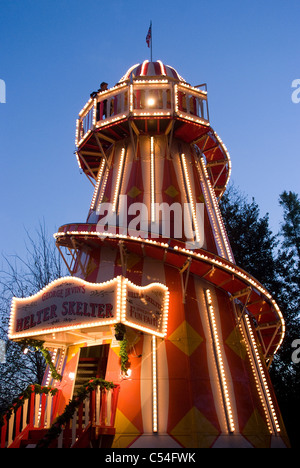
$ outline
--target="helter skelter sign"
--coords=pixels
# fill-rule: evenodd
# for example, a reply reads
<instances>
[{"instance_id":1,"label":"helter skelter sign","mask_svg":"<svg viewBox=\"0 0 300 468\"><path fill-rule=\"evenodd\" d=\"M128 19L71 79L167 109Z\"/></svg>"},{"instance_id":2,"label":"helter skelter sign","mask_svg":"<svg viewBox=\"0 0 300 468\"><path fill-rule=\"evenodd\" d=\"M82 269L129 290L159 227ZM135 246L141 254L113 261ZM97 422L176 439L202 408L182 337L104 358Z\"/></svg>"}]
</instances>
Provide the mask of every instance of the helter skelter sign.
<instances>
[{"instance_id":1,"label":"helter skelter sign","mask_svg":"<svg viewBox=\"0 0 300 468\"><path fill-rule=\"evenodd\" d=\"M75 329L80 329L110 325L120 322L142 331L162 337L166 334L169 299L168 287L160 283L152 283L144 287L137 286L121 275L111 280L103 283L91 283L75 277L66 277L55 280L36 294L26 298L12 298L9 338L14 339L30 337Z\"/></svg>"}]
</instances>

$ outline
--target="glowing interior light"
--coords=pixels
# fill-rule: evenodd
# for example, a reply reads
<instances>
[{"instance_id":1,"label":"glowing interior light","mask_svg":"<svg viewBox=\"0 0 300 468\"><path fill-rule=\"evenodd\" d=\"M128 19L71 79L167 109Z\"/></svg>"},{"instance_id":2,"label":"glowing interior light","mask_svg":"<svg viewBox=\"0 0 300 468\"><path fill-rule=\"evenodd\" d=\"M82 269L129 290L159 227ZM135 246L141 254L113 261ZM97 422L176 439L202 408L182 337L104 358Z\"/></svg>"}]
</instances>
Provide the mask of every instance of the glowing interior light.
<instances>
[{"instance_id":1,"label":"glowing interior light","mask_svg":"<svg viewBox=\"0 0 300 468\"><path fill-rule=\"evenodd\" d=\"M125 148L122 148L119 165L118 171L117 178L114 195L112 210L114 213L116 210L116 208L118 200L122 174L125 156Z\"/></svg>"},{"instance_id":2,"label":"glowing interior light","mask_svg":"<svg viewBox=\"0 0 300 468\"><path fill-rule=\"evenodd\" d=\"M152 338L152 391L153 413L153 423L152 421L153 427L153 432L157 432L158 430L158 411L157 390L157 357L156 340L156 336L153 335Z\"/></svg>"},{"instance_id":3,"label":"glowing interior light","mask_svg":"<svg viewBox=\"0 0 300 468\"><path fill-rule=\"evenodd\" d=\"M211 294L210 290L206 288L205 293L206 301L208 313L212 336L213 343L220 382L220 385L222 393L224 406L229 432L234 432L235 428L233 414L230 399L229 389L228 387L225 370L222 354L221 346L218 331Z\"/></svg>"},{"instance_id":4,"label":"glowing interior light","mask_svg":"<svg viewBox=\"0 0 300 468\"><path fill-rule=\"evenodd\" d=\"M155 172L154 151L154 138L155 137L151 136L150 151L150 168L151 188L151 222L155 222Z\"/></svg>"},{"instance_id":5,"label":"glowing interior light","mask_svg":"<svg viewBox=\"0 0 300 468\"><path fill-rule=\"evenodd\" d=\"M192 218L194 226L195 232L196 242L200 242L200 237L199 230L196 213L192 192L190 181L187 167L186 158L184 154L182 154L181 157L184 171L185 183L187 188L189 204L191 209Z\"/></svg>"},{"instance_id":6,"label":"glowing interior light","mask_svg":"<svg viewBox=\"0 0 300 468\"><path fill-rule=\"evenodd\" d=\"M151 107L155 105L155 99L152 97L151 97L147 99L147 106Z\"/></svg>"}]
</instances>

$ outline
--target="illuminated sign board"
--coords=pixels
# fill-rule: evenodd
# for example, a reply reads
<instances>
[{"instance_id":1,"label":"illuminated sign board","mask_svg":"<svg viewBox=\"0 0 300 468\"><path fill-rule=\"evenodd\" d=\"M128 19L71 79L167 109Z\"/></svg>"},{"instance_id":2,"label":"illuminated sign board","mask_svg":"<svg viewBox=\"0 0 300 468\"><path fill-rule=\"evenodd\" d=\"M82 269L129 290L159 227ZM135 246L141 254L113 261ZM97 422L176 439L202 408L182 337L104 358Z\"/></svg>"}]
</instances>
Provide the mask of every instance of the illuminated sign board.
<instances>
[{"instance_id":1,"label":"illuminated sign board","mask_svg":"<svg viewBox=\"0 0 300 468\"><path fill-rule=\"evenodd\" d=\"M112 280L104 283L91 283L75 277L66 277L55 280L36 294L27 298L13 298L11 310L9 338L14 339L41 335L63 331L110 325L121 322L134 328L163 337L166 333L168 305L168 289L164 284L154 283L144 287L138 287L122 276L118 276Z\"/></svg>"}]
</instances>

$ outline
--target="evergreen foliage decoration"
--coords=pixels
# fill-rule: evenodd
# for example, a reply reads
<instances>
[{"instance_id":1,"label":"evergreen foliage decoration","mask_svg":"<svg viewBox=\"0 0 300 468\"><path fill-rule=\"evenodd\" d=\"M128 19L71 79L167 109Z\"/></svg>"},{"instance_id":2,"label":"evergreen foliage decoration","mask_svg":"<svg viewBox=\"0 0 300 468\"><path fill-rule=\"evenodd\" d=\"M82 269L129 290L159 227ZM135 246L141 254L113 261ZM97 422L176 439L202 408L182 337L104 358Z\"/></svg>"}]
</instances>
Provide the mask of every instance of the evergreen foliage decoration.
<instances>
[{"instance_id":1,"label":"evergreen foliage decoration","mask_svg":"<svg viewBox=\"0 0 300 468\"><path fill-rule=\"evenodd\" d=\"M44 342L45 341L30 339L24 339L18 342L22 347L24 349L28 347L30 347L34 348L35 352L36 352L40 351L44 358L46 363L49 367L51 374L52 378L55 380L61 380L62 376L58 373L51 359L51 355L49 351L43 346Z\"/></svg>"},{"instance_id":2,"label":"evergreen foliage decoration","mask_svg":"<svg viewBox=\"0 0 300 468\"><path fill-rule=\"evenodd\" d=\"M128 363L129 359L127 350L128 342L127 338L126 337L126 328L124 324L120 323L119 323L115 325L115 336L118 341L120 341L120 349L119 356L121 360L121 371L126 375L127 375L128 367Z\"/></svg>"},{"instance_id":3,"label":"evergreen foliage decoration","mask_svg":"<svg viewBox=\"0 0 300 468\"><path fill-rule=\"evenodd\" d=\"M2 427L4 423L4 415L9 419L12 413L17 411L24 403L28 399L30 399L32 393L37 394L48 394L50 393L53 397L58 391L59 389L46 386L42 386L38 384L31 384L15 399L10 407L0 415L0 427Z\"/></svg>"},{"instance_id":4,"label":"evergreen foliage decoration","mask_svg":"<svg viewBox=\"0 0 300 468\"><path fill-rule=\"evenodd\" d=\"M106 381L100 378L95 378L90 380L85 384L81 386L75 395L66 407L64 411L61 415L57 417L45 436L41 439L37 445L37 448L47 448L59 435L63 429L70 421L73 417L76 410L80 405L88 396L91 391L95 390L99 385L100 389L104 388L107 390L111 389L115 387L114 383Z\"/></svg>"}]
</instances>

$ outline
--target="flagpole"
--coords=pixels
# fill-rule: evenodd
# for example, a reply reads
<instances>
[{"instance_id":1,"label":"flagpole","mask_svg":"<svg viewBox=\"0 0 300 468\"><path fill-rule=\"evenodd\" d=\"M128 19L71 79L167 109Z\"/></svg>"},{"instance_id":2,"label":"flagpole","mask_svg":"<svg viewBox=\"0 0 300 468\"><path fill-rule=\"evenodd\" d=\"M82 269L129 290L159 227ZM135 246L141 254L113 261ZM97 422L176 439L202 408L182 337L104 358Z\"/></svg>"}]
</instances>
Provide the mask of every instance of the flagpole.
<instances>
[{"instance_id":1,"label":"flagpole","mask_svg":"<svg viewBox=\"0 0 300 468\"><path fill-rule=\"evenodd\" d=\"M152 61L152 40L153 36L152 31L152 21L150 21L151 35L151 63Z\"/></svg>"}]
</instances>

